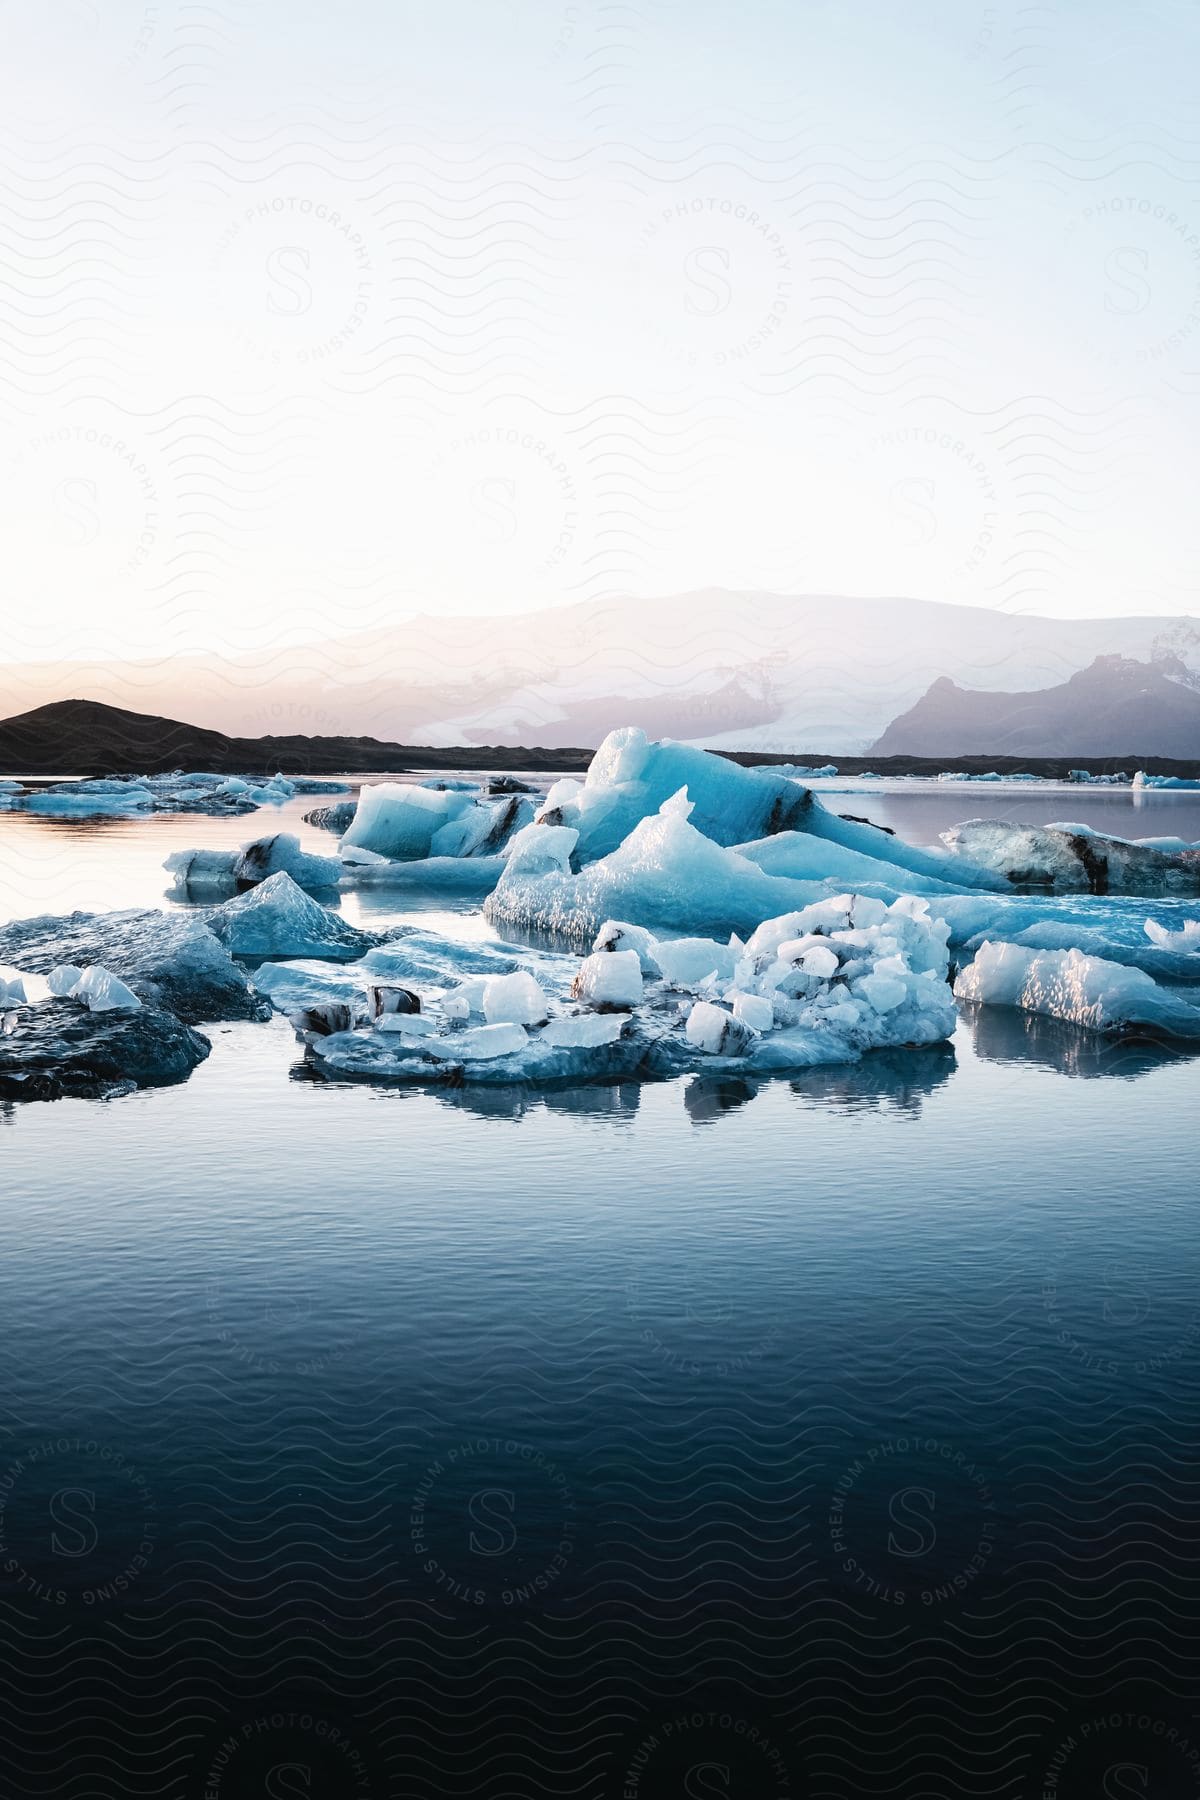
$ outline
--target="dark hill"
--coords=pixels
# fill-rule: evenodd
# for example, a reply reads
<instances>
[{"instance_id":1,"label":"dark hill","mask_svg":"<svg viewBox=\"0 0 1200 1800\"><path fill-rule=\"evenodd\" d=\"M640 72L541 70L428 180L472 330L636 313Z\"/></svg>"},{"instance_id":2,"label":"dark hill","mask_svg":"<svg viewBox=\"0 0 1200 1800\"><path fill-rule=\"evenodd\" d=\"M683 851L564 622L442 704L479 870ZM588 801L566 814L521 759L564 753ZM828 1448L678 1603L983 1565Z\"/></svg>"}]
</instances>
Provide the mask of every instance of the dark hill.
<instances>
[{"instance_id":1,"label":"dark hill","mask_svg":"<svg viewBox=\"0 0 1200 1800\"><path fill-rule=\"evenodd\" d=\"M946 676L934 682L914 707L894 720L872 747L871 755L936 757L949 767L969 755L1053 758L1116 758L1135 768L1156 757L1191 763L1200 762L1200 692L1169 677L1160 666L1115 656L1102 656L1057 687L1020 693L991 692L963 689Z\"/></svg>"},{"instance_id":2,"label":"dark hill","mask_svg":"<svg viewBox=\"0 0 1200 1800\"><path fill-rule=\"evenodd\" d=\"M50 703L0 723L0 775L59 777L206 770L225 773L313 775L451 769L573 771L586 769L592 748L465 745L445 748L390 743L370 737L235 737L168 719L78 699ZM1197 747L1181 759L1127 752L1040 756L1002 753L999 747L977 754L903 754L850 757L799 748L786 754L754 751L720 752L742 766L783 761L819 766L834 761L846 775L862 772L932 774L951 766L977 772L995 769L1063 777L1072 763L1101 773L1114 767L1142 767L1152 773L1191 774L1200 760ZM969 694L966 700L1008 698Z\"/></svg>"},{"instance_id":3,"label":"dark hill","mask_svg":"<svg viewBox=\"0 0 1200 1800\"><path fill-rule=\"evenodd\" d=\"M86 700L73 699L45 705L0 723L0 772L11 775L82 776L209 770L222 773L326 775L350 771L401 772L418 768L455 768L468 761L476 768L585 768L592 751L500 746L445 750L383 742L371 737L319 737L295 736L240 738L159 717L137 713Z\"/></svg>"}]
</instances>

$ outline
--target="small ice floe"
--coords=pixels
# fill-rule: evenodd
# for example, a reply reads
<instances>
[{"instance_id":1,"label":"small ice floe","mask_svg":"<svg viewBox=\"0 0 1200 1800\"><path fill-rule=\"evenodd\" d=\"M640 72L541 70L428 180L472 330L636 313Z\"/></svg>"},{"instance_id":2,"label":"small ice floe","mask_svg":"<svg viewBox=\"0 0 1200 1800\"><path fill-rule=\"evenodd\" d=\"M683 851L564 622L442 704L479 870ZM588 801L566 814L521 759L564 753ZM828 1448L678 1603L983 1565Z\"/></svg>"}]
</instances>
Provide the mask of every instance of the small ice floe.
<instances>
[{"instance_id":1,"label":"small ice floe","mask_svg":"<svg viewBox=\"0 0 1200 1800\"><path fill-rule=\"evenodd\" d=\"M958 975L954 989L957 999L982 1005L1010 1007L1055 1018L1094 1033L1200 1040L1200 1009L1159 986L1149 974L1074 949L1035 951L1009 943L984 942L971 965Z\"/></svg>"},{"instance_id":2,"label":"small ice floe","mask_svg":"<svg viewBox=\"0 0 1200 1800\"><path fill-rule=\"evenodd\" d=\"M236 888L257 885L276 873L285 872L301 887L312 890L337 889L344 870L339 858L317 856L303 851L296 835L278 832L246 843L238 851L184 850L171 854L162 866L173 875L176 888L194 893L231 891Z\"/></svg>"},{"instance_id":3,"label":"small ice floe","mask_svg":"<svg viewBox=\"0 0 1200 1800\"><path fill-rule=\"evenodd\" d=\"M345 851L366 850L387 861L409 861L440 858L467 859L495 854L519 826L532 818L532 804L520 795L506 795L493 800L482 799L475 784L441 784L436 786L397 782L367 784L361 789L354 814L343 835L342 846Z\"/></svg>"}]
</instances>

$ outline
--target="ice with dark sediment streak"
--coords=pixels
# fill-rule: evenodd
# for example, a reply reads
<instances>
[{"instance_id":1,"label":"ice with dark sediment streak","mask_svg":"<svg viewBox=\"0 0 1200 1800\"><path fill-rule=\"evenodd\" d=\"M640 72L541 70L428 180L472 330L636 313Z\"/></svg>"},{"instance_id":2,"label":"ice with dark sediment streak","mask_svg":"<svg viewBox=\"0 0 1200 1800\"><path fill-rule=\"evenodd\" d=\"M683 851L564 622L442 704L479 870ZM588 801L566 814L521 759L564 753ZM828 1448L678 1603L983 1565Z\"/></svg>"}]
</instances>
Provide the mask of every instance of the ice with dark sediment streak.
<instances>
[{"instance_id":1,"label":"ice with dark sediment streak","mask_svg":"<svg viewBox=\"0 0 1200 1800\"><path fill-rule=\"evenodd\" d=\"M205 914L208 929L236 956L258 958L314 957L337 961L354 961L380 942L382 935L360 931L303 891L286 871L279 871L254 888Z\"/></svg>"},{"instance_id":2,"label":"ice with dark sediment streak","mask_svg":"<svg viewBox=\"0 0 1200 1800\"><path fill-rule=\"evenodd\" d=\"M47 1101L70 1097L92 1098L114 1096L141 1088L168 1085L184 1080L210 1053L208 1040L166 1009L152 1005L92 1010L80 1002L64 998L53 998L21 1009L7 1020L7 1029L0 1036L0 1101Z\"/></svg>"},{"instance_id":3,"label":"ice with dark sediment streak","mask_svg":"<svg viewBox=\"0 0 1200 1800\"><path fill-rule=\"evenodd\" d=\"M972 963L958 975L954 991L958 1000L987 1006L1015 1008L1057 1019L1091 1032L1122 1036L1147 1036L1200 1042L1200 1009L1180 995L1161 988L1147 973L1074 949L1064 950L1032 950L1009 943L982 943Z\"/></svg>"},{"instance_id":4,"label":"ice with dark sediment streak","mask_svg":"<svg viewBox=\"0 0 1200 1800\"><path fill-rule=\"evenodd\" d=\"M1011 939L1035 948L1081 948L1173 979L1200 979L1200 959L1179 934L1198 909L1183 900L1015 893L1005 878L987 873L995 888L957 887L917 876L897 863L865 858L858 848L802 837L793 860L796 833L736 848L721 848L693 828L684 797L675 796L652 818L643 821L615 853L580 869L573 868L573 836L567 828L528 827L512 845L504 875L483 908L496 928L537 929L576 943L589 941L607 920L627 920L627 928L722 937L752 932L760 920L816 902L851 884L856 892L890 903L905 893L923 892L935 914L947 921L953 946L972 950L986 937ZM1153 914L1174 937L1158 942L1145 926ZM828 869L824 879L802 878L773 871L785 869ZM944 852L945 865L967 862ZM883 846L896 843L880 833ZM876 879L862 879L874 867Z\"/></svg>"},{"instance_id":5,"label":"ice with dark sediment streak","mask_svg":"<svg viewBox=\"0 0 1200 1800\"><path fill-rule=\"evenodd\" d=\"M807 790L784 777L742 768L722 757L672 741L652 742L639 727L623 727L608 734L594 755L583 782L567 779L552 785L537 816L545 823L574 830L579 861L589 862L612 853L645 817L653 814L684 785L694 808L696 828L717 844L728 845L788 828L802 816L810 800Z\"/></svg>"},{"instance_id":6,"label":"ice with dark sediment streak","mask_svg":"<svg viewBox=\"0 0 1200 1800\"><path fill-rule=\"evenodd\" d=\"M170 1010L187 1023L265 1017L270 1008L254 993L246 974L198 914L129 910L105 914L77 912L64 916L48 915L0 926L0 961L26 972L47 976L60 965L72 965L81 972L94 964L106 969L125 982L145 1004Z\"/></svg>"},{"instance_id":7,"label":"ice with dark sediment streak","mask_svg":"<svg viewBox=\"0 0 1200 1800\"><path fill-rule=\"evenodd\" d=\"M606 918L620 918L655 929L708 934L751 931L762 919L801 907L849 886L890 901L906 891L937 895L958 891L931 871L951 868L956 860L947 853L914 851L881 831L825 815L824 823L835 835L818 837L794 831L734 848L719 845L695 827L690 796L683 790L667 799L655 814L640 821L616 851L577 869L574 828L532 824L510 846L504 872L483 909L493 924L539 929L580 941L591 938ZM980 881L993 889L1003 884L984 872ZM880 852L875 856L860 848L865 842Z\"/></svg>"},{"instance_id":8,"label":"ice with dark sediment streak","mask_svg":"<svg viewBox=\"0 0 1200 1800\"><path fill-rule=\"evenodd\" d=\"M313 855L302 850L299 840L294 834L276 833L245 843L237 851L184 850L170 854L162 865L173 877L176 888L192 893L232 891L239 887L255 885L283 870L302 887L317 890L337 889L343 872L339 858Z\"/></svg>"},{"instance_id":9,"label":"ice with dark sediment streak","mask_svg":"<svg viewBox=\"0 0 1200 1800\"><path fill-rule=\"evenodd\" d=\"M433 786L391 781L365 785L360 791L355 813L342 838L343 851L366 851L373 857L402 862L437 858L468 859L495 854L518 827L532 816L532 802L518 794L483 800L474 785Z\"/></svg>"},{"instance_id":10,"label":"ice with dark sediment streak","mask_svg":"<svg viewBox=\"0 0 1200 1800\"><path fill-rule=\"evenodd\" d=\"M944 842L971 865L992 870L1015 886L1035 887L1061 893L1176 895L1200 893L1200 845L1168 850L1100 833L1083 824L1067 823L1033 826L992 819L966 820L941 834Z\"/></svg>"},{"instance_id":11,"label":"ice with dark sediment streak","mask_svg":"<svg viewBox=\"0 0 1200 1800\"><path fill-rule=\"evenodd\" d=\"M552 786L536 818L543 824L575 831L572 859L576 868L609 855L624 845L637 827L685 790L693 829L721 847L757 847L760 840L793 834L797 856L803 856L802 838L826 840L824 875L851 881L857 874L847 861L839 864L831 846L900 867L925 880L998 886L986 870L971 874L945 852L909 845L870 823L844 818L827 808L811 790L784 775L740 767L717 754L667 740L652 743L638 728L628 727L610 733L595 753L582 784L569 778ZM774 867L771 872L806 880L807 865Z\"/></svg>"},{"instance_id":12,"label":"ice with dark sediment streak","mask_svg":"<svg viewBox=\"0 0 1200 1800\"><path fill-rule=\"evenodd\" d=\"M353 820L358 803L353 800L331 805L314 808L303 815L303 822L318 829L334 832L341 836Z\"/></svg>"}]
</instances>

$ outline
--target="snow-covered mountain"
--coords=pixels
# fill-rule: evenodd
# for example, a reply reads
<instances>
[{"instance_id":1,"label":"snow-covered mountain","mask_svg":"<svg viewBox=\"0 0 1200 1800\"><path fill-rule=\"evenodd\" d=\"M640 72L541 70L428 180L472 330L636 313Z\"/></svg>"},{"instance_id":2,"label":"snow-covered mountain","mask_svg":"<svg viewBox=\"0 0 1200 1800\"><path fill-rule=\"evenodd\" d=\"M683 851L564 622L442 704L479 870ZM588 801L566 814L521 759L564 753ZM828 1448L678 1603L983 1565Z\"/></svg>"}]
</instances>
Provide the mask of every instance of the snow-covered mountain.
<instances>
[{"instance_id":1,"label":"snow-covered mountain","mask_svg":"<svg viewBox=\"0 0 1200 1800\"><path fill-rule=\"evenodd\" d=\"M976 754L1049 758L1066 756L1131 758L1160 757L1182 761L1200 760L1200 689L1177 679L1183 672L1174 661L1157 666L1115 656L1104 656L1057 687L1026 692L987 692L965 689L944 677L935 682L915 706L894 721L870 749L881 756L908 755L954 758Z\"/></svg>"},{"instance_id":2,"label":"snow-covered mountain","mask_svg":"<svg viewBox=\"0 0 1200 1800\"><path fill-rule=\"evenodd\" d=\"M239 734L293 732L358 734L422 744L594 745L614 723L639 723L650 733L727 748L854 753L871 744L940 677L966 688L1008 692L1056 687L1103 654L1153 661L1174 657L1176 677L1200 685L1200 621L1187 616L1057 620L907 599L792 596L713 589L660 599L624 598L499 617L419 617L376 632L265 653L252 660L189 657L166 662L10 665L0 674L0 711L15 711L74 693Z\"/></svg>"}]
</instances>

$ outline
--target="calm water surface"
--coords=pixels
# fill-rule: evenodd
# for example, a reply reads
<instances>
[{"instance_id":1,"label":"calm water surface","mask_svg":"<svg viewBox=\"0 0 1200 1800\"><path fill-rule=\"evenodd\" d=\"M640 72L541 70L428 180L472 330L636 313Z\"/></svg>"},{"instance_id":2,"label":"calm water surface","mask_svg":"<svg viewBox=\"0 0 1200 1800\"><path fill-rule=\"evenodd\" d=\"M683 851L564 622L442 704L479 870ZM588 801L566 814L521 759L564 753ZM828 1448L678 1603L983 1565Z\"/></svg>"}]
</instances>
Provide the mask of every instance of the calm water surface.
<instances>
[{"instance_id":1,"label":"calm water surface","mask_svg":"<svg viewBox=\"0 0 1200 1800\"><path fill-rule=\"evenodd\" d=\"M0 1496L6 1794L106 1796L690 1796L1192 1795L1200 1791L1200 1472L1195 1455L1200 1337L1196 1060L1144 1048L1106 1049L1060 1027L994 1012L960 1025L953 1045L755 1086L726 1076L552 1094L380 1092L308 1081L286 1023L211 1027L213 1055L184 1086L107 1103L67 1102L0 1112L5 1234ZM0 915L166 903L161 859L175 847L232 843L297 820L312 799L238 820L170 817L83 823L0 815ZM1200 836L1185 808L1075 792L1043 812L1148 835ZM887 823L926 840L995 796L875 796ZM374 896L368 924L410 916L476 937L488 930L463 902L406 894L402 911ZM862 793L829 803L867 814Z\"/></svg>"}]
</instances>

